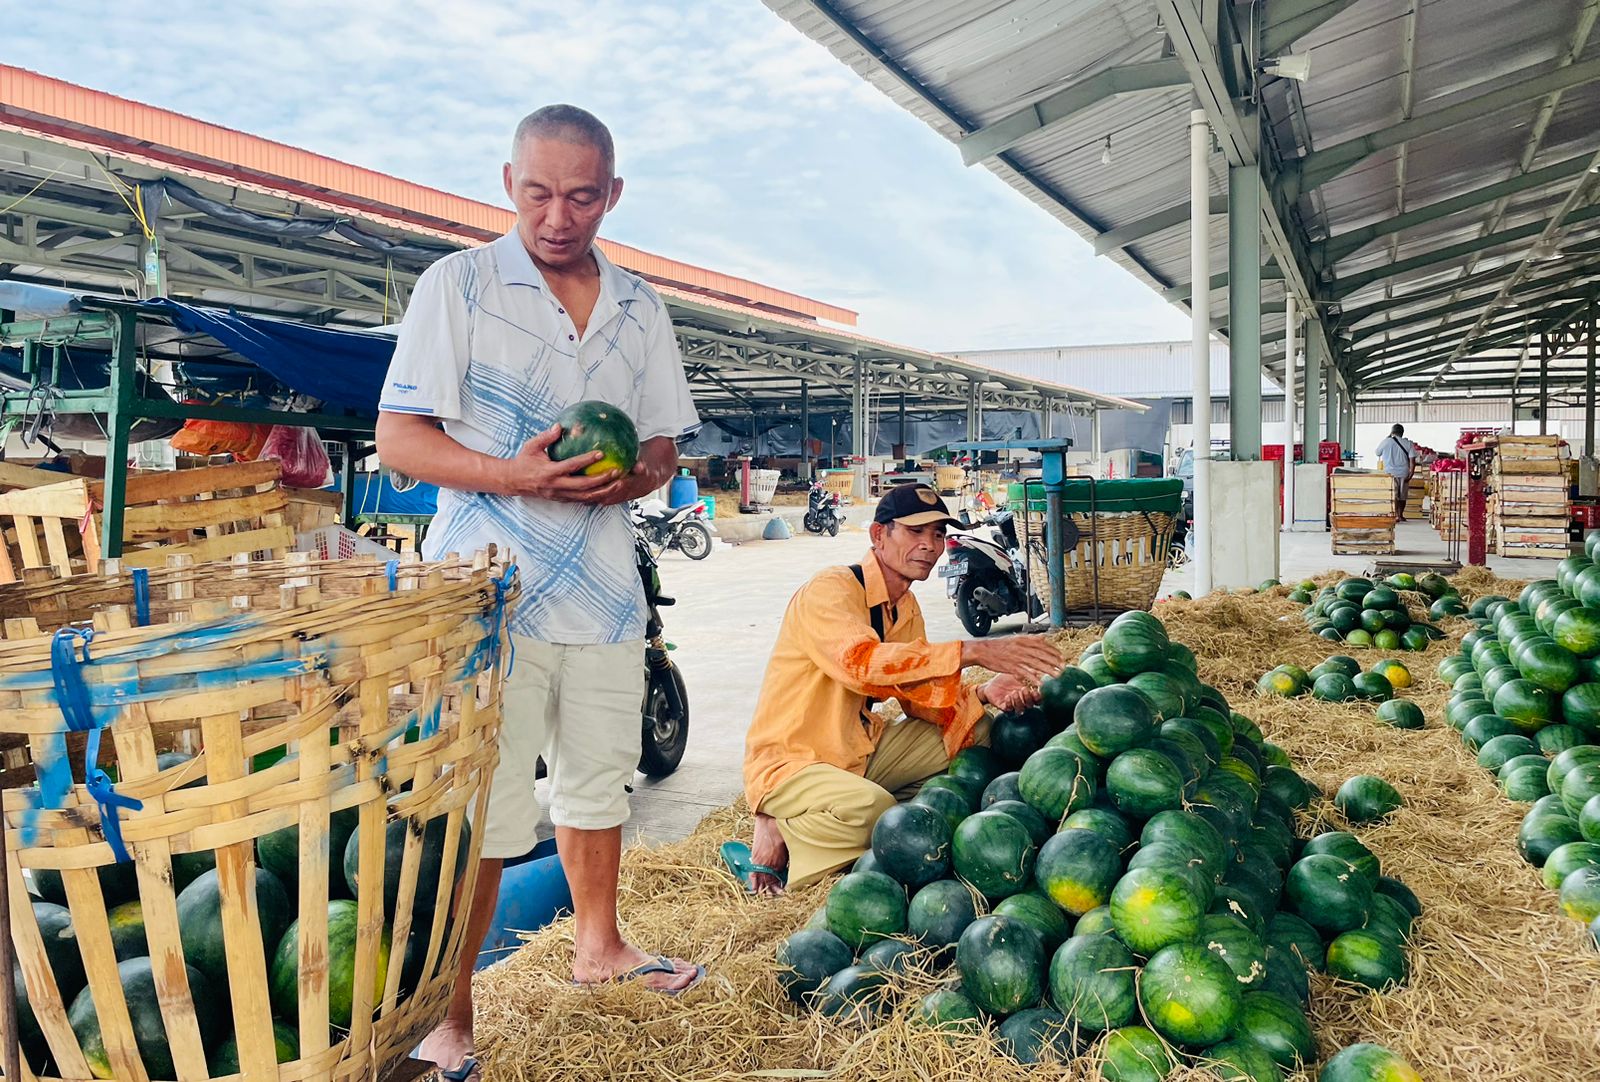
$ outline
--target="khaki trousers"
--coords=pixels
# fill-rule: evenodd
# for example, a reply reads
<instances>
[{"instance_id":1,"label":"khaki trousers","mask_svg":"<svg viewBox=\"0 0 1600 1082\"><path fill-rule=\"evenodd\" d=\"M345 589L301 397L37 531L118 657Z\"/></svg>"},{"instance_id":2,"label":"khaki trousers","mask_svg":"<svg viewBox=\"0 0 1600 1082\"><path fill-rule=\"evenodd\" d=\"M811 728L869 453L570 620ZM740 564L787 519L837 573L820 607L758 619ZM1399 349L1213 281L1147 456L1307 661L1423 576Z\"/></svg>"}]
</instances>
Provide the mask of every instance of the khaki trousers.
<instances>
[{"instance_id":1,"label":"khaki trousers","mask_svg":"<svg viewBox=\"0 0 1600 1082\"><path fill-rule=\"evenodd\" d=\"M855 861L870 848L872 828L882 812L915 794L923 781L948 769L949 761L940 729L928 722L909 718L886 728L875 752L868 760L864 777L828 764L812 764L778 785L765 799L760 810L775 819L789 852L789 886L799 888ZM981 719L974 734L977 743L988 744L988 719Z\"/></svg>"}]
</instances>

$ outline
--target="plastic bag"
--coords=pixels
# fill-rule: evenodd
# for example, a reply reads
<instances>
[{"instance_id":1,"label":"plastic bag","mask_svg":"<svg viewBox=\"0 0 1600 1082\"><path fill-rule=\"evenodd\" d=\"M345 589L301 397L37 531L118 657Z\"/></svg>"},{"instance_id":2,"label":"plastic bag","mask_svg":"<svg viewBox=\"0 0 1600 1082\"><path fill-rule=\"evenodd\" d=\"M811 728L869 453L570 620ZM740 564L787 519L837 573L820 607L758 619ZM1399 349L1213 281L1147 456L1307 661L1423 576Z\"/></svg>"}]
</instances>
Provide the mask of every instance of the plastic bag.
<instances>
[{"instance_id":1,"label":"plastic bag","mask_svg":"<svg viewBox=\"0 0 1600 1082\"><path fill-rule=\"evenodd\" d=\"M287 487L300 488L321 488L331 480L331 462L315 429L311 428L274 425L260 454L260 460L276 459L282 463L282 484Z\"/></svg>"},{"instance_id":2,"label":"plastic bag","mask_svg":"<svg viewBox=\"0 0 1600 1082\"><path fill-rule=\"evenodd\" d=\"M170 439L171 446L178 451L201 456L229 453L243 461L252 460L261 450L272 426L235 422L191 418L185 421L182 428Z\"/></svg>"}]
</instances>

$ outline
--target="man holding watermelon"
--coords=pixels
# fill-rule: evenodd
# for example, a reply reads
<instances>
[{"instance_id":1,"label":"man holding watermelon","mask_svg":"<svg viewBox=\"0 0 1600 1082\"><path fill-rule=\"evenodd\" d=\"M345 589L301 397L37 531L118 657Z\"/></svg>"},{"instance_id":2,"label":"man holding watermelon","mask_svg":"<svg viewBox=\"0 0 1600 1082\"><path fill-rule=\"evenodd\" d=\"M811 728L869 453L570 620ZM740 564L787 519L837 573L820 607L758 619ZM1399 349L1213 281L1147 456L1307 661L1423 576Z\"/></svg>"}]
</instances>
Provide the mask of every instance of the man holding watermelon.
<instances>
[{"instance_id":1,"label":"man holding watermelon","mask_svg":"<svg viewBox=\"0 0 1600 1082\"><path fill-rule=\"evenodd\" d=\"M956 751L986 739L986 705L1014 711L1037 703L1040 683L1065 667L1061 653L1038 634L931 644L911 583L926 580L943 552L947 526L959 525L935 491L926 485L895 486L878 504L870 530L872 549L859 565L824 569L797 591L785 613L748 734L744 773L747 801L757 815L752 845L732 841L723 847L724 861L749 889L764 894L780 893L784 881L801 886L855 861L868 849L873 825L902 792L945 770ZM893 726L871 708L874 701L894 697L908 716ZM969 664L999 673L983 684L964 685L961 674Z\"/></svg>"},{"instance_id":2,"label":"man holding watermelon","mask_svg":"<svg viewBox=\"0 0 1600 1082\"><path fill-rule=\"evenodd\" d=\"M499 764L490 789L482 855L461 972L446 1019L417 1051L449 1081L475 1078L470 974L494 911L503 861L533 849L540 812L534 793L536 763L542 754L550 774L550 815L575 903L574 982L589 985L628 979L674 995L700 979L703 967L645 952L621 938L616 915L617 877L628 792L640 751L645 605L625 503L664 485L677 467L676 439L698 425L671 322L661 299L641 278L615 267L594 245L602 220L622 194L610 133L594 116L562 104L531 113L518 127L502 178L517 215L515 229L488 245L447 255L425 271L412 294L380 403L376 446L386 466L440 487L439 506L423 555L471 554L492 544L517 564L521 596L509 619L514 650L503 693Z\"/></svg>"}]
</instances>

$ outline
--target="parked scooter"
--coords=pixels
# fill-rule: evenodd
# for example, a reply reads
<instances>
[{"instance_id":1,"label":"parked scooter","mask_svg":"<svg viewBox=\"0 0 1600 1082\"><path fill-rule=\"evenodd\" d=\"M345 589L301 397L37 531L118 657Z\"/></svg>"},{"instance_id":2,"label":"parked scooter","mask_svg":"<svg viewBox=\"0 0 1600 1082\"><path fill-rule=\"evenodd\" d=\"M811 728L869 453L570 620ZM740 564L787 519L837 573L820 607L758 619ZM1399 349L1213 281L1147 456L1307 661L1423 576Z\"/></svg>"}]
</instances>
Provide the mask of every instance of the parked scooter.
<instances>
[{"instance_id":1,"label":"parked scooter","mask_svg":"<svg viewBox=\"0 0 1600 1082\"><path fill-rule=\"evenodd\" d=\"M808 506L803 521L804 528L809 532L820 534L825 532L830 536L837 536L842 518L839 508L841 503L839 494L827 490L821 478L811 481L808 496Z\"/></svg>"},{"instance_id":2,"label":"parked scooter","mask_svg":"<svg viewBox=\"0 0 1600 1082\"><path fill-rule=\"evenodd\" d=\"M995 620L1016 612L1025 612L1030 618L1042 612L1042 605L1031 589L1017 537L1012 512L998 509L969 529L952 533L946 539L947 560L937 573L946 579L947 595L954 600L958 616L966 630L975 637L986 636Z\"/></svg>"},{"instance_id":3,"label":"parked scooter","mask_svg":"<svg viewBox=\"0 0 1600 1082\"><path fill-rule=\"evenodd\" d=\"M676 508L668 508L658 500L635 502L630 509L635 532L642 536L656 558L667 549L676 549L693 560L703 560L711 551L714 526L704 516L704 505L699 502Z\"/></svg>"},{"instance_id":4,"label":"parked scooter","mask_svg":"<svg viewBox=\"0 0 1600 1082\"><path fill-rule=\"evenodd\" d=\"M687 744L689 711L686 688L681 674L669 654L659 609L674 604L676 599L662 594L656 559L645 539L635 532L636 563L643 582L646 604L645 660L647 671L647 682L642 711L641 755L638 769L649 777L658 778L671 774L679 766Z\"/></svg>"}]
</instances>

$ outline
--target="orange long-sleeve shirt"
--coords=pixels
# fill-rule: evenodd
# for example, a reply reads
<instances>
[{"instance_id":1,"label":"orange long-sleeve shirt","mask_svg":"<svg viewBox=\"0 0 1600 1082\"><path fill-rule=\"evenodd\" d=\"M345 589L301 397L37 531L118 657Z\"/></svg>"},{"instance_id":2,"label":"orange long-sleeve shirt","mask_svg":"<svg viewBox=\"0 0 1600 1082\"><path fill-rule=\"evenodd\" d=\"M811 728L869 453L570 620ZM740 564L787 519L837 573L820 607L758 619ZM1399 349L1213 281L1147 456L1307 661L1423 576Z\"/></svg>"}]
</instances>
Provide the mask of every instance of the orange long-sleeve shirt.
<instances>
[{"instance_id":1,"label":"orange long-sleeve shirt","mask_svg":"<svg viewBox=\"0 0 1600 1082\"><path fill-rule=\"evenodd\" d=\"M861 562L864 586L847 566L821 570L796 593L786 610L748 733L744 771L747 800L753 811L783 781L809 766L823 762L862 776L887 723L866 708L868 699L896 699L908 715L939 725L951 755L970 743L975 724L984 712L974 690L962 687L960 643L929 644L919 604L908 591L891 610L883 574L871 552ZM884 605L884 640L873 631L868 610Z\"/></svg>"}]
</instances>

